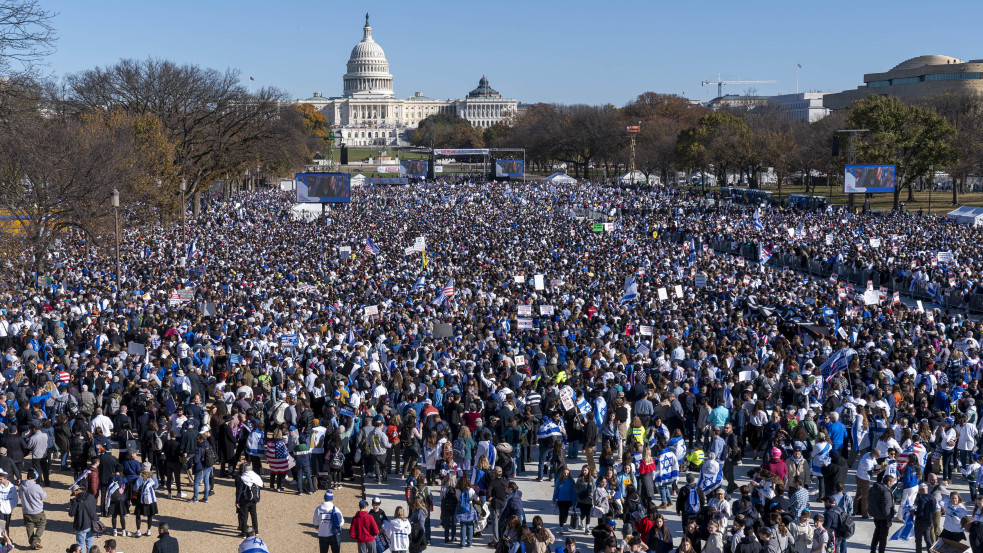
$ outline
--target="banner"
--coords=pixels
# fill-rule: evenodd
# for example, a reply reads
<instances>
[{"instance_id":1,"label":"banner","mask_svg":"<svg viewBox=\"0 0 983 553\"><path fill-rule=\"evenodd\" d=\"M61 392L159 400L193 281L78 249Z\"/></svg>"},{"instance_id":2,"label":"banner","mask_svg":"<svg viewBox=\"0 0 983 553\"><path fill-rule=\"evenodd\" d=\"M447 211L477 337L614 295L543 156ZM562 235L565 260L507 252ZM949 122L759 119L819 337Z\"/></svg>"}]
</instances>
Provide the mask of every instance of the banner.
<instances>
[{"instance_id":1,"label":"banner","mask_svg":"<svg viewBox=\"0 0 983 553\"><path fill-rule=\"evenodd\" d=\"M487 155L490 151L487 149L434 149L433 151L434 155L450 156L461 155Z\"/></svg>"}]
</instances>

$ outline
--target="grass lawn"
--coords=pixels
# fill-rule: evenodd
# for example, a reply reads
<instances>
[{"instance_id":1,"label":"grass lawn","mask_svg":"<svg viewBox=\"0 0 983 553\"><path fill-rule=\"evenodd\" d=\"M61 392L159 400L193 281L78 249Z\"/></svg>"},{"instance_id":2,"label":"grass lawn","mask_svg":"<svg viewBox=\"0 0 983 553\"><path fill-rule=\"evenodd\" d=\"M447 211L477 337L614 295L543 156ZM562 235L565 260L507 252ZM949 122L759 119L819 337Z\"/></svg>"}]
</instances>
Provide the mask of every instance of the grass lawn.
<instances>
[{"instance_id":1,"label":"grass lawn","mask_svg":"<svg viewBox=\"0 0 983 553\"><path fill-rule=\"evenodd\" d=\"M363 149L349 148L348 155L350 162L359 162L364 161L370 157L377 158L381 150L373 149ZM400 159L429 159L428 154L401 152L391 149L387 151L389 156L394 158L398 154ZM340 159L340 154L337 148L334 154L336 160Z\"/></svg>"}]
</instances>

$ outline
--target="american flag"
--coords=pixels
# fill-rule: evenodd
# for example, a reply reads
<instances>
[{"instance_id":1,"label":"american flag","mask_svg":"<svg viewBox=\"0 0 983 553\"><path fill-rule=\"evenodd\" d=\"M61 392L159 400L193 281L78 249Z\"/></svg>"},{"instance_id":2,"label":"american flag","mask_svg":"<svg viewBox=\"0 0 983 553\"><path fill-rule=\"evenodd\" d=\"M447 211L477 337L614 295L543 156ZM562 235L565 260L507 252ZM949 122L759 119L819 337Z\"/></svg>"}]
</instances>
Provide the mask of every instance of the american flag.
<instances>
[{"instance_id":1,"label":"american flag","mask_svg":"<svg viewBox=\"0 0 983 553\"><path fill-rule=\"evenodd\" d=\"M448 298L452 298L455 295L454 280L452 277L443 288L441 291L442 294Z\"/></svg>"},{"instance_id":2,"label":"american flag","mask_svg":"<svg viewBox=\"0 0 983 553\"><path fill-rule=\"evenodd\" d=\"M365 243L363 250L368 254L376 255L380 253L381 251L374 243L370 238L366 238Z\"/></svg>"},{"instance_id":3,"label":"american flag","mask_svg":"<svg viewBox=\"0 0 983 553\"><path fill-rule=\"evenodd\" d=\"M455 294L454 284L454 280L452 277L440 291L436 297L431 303L431 304L440 306L447 305Z\"/></svg>"},{"instance_id":4,"label":"american flag","mask_svg":"<svg viewBox=\"0 0 983 553\"><path fill-rule=\"evenodd\" d=\"M63 370L61 370L58 374L58 378L60 382L64 383L68 383L71 379L71 377L69 373Z\"/></svg>"},{"instance_id":5,"label":"american flag","mask_svg":"<svg viewBox=\"0 0 983 553\"><path fill-rule=\"evenodd\" d=\"M269 440L266 445L266 458L271 472L279 474L286 473L295 466L295 462L288 452L285 443L281 440Z\"/></svg>"}]
</instances>

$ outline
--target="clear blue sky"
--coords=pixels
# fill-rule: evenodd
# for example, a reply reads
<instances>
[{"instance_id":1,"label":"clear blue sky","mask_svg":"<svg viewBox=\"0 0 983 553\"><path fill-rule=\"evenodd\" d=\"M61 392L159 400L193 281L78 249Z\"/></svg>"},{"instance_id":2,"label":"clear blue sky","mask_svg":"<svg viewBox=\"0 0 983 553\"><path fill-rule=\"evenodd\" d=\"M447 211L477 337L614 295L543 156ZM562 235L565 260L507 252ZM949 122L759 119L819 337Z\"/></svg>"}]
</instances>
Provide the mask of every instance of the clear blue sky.
<instances>
[{"instance_id":1,"label":"clear blue sky","mask_svg":"<svg viewBox=\"0 0 983 553\"><path fill-rule=\"evenodd\" d=\"M374 37L387 54L398 97L409 97L415 90L436 98L462 98L485 72L496 90L525 102L624 104L643 91L674 93L701 100L715 97L716 86L700 87L700 81L713 79L778 80L779 84L754 85L759 94L795 92L797 64L801 64L799 91L837 91L861 85L863 73L885 71L904 60L922 54L945 54L965 60L983 58L983 46L976 28L983 15L983 1L823 1L801 2L763 0L748 2L705 0L700 2L551 0L352 2L293 0L283 2L206 0L165 2L49 0L44 6L57 12L58 49L48 60L48 69L56 77L126 58L156 57L220 69L238 68L246 81L252 75L257 86L277 86L293 98L305 98L320 90L326 97L339 95L350 50L361 38L365 10L370 11ZM734 85L724 92L742 93L751 85Z\"/></svg>"}]
</instances>

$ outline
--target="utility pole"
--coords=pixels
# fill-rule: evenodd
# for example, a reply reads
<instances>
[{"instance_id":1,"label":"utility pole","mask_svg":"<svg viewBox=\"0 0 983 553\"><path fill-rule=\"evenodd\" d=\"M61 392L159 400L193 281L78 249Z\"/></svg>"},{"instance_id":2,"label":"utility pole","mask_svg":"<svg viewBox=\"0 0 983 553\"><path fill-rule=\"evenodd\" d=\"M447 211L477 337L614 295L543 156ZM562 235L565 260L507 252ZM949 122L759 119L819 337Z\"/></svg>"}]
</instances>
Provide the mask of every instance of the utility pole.
<instances>
[{"instance_id":1,"label":"utility pole","mask_svg":"<svg viewBox=\"0 0 983 553\"><path fill-rule=\"evenodd\" d=\"M931 215L932 211L932 194L935 184L935 179L934 164L930 164L929 181L929 195L928 210L928 214ZM953 187L956 184L955 179L953 179Z\"/></svg>"},{"instance_id":2,"label":"utility pole","mask_svg":"<svg viewBox=\"0 0 983 553\"><path fill-rule=\"evenodd\" d=\"M630 183L634 186L635 170L635 151L636 135L640 133L640 120L637 125L627 127L627 132L629 133L630 141L630 154L629 173Z\"/></svg>"},{"instance_id":3,"label":"utility pole","mask_svg":"<svg viewBox=\"0 0 983 553\"><path fill-rule=\"evenodd\" d=\"M120 200L118 189L112 189L112 206L114 211L115 225L115 275L117 298L120 294L120 236L119 213Z\"/></svg>"}]
</instances>

